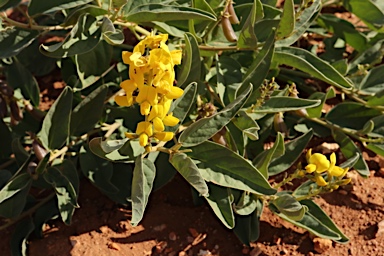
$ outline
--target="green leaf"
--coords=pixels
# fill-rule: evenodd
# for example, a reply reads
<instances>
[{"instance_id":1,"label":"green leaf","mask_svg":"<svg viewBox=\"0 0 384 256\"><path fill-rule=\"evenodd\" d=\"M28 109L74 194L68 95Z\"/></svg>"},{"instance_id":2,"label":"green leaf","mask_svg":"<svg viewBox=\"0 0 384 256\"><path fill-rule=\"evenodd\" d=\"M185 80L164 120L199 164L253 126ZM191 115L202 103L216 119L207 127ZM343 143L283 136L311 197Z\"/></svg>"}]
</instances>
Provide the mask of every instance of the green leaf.
<instances>
[{"instance_id":1,"label":"green leaf","mask_svg":"<svg viewBox=\"0 0 384 256\"><path fill-rule=\"evenodd\" d=\"M16 138L12 140L12 150L9 152L11 153L13 152L15 156L16 161L18 165L19 166L20 166L27 161L30 156L30 154L21 143L20 140L20 138ZM4 148L2 147L0 147L0 153L1 151L1 150L6 148L8 145L9 144L5 143ZM1 121L0 123L0 134L3 135L8 135L1 132ZM10 137L2 139L2 141L6 140L11 139L11 136L10 134L9 134ZM1 152L0 155L1 157Z\"/></svg>"},{"instance_id":2,"label":"green leaf","mask_svg":"<svg viewBox=\"0 0 384 256\"><path fill-rule=\"evenodd\" d=\"M6 200L12 197L16 194L23 190L31 185L32 181L30 174L24 173L10 180L0 191L0 204L4 202Z\"/></svg>"},{"instance_id":3,"label":"green leaf","mask_svg":"<svg viewBox=\"0 0 384 256\"><path fill-rule=\"evenodd\" d=\"M357 0L344 0L343 6L349 11L356 15L358 17L364 22L372 29L379 29L383 28L384 24L384 16L383 11L379 9L377 5L375 4L370 0L363 1Z\"/></svg>"},{"instance_id":4,"label":"green leaf","mask_svg":"<svg viewBox=\"0 0 384 256\"><path fill-rule=\"evenodd\" d=\"M336 233L340 236L340 239L336 242L343 243L347 243L350 239L344 235L340 229L336 226L332 220L321 208L321 207L311 200L303 200L299 202L308 207L308 212L314 217L318 220L329 229Z\"/></svg>"},{"instance_id":5,"label":"green leaf","mask_svg":"<svg viewBox=\"0 0 384 256\"><path fill-rule=\"evenodd\" d=\"M367 103L368 106L380 106L384 105L384 90L383 90L376 93L372 96L368 98Z\"/></svg>"},{"instance_id":6,"label":"green leaf","mask_svg":"<svg viewBox=\"0 0 384 256\"><path fill-rule=\"evenodd\" d=\"M288 170L288 168L294 164L301 155L303 151L311 139L313 135L313 131L309 130L308 132L297 138L285 144L285 154L280 157L273 160L270 165L268 171L269 175L272 176Z\"/></svg>"},{"instance_id":7,"label":"green leaf","mask_svg":"<svg viewBox=\"0 0 384 256\"><path fill-rule=\"evenodd\" d=\"M281 39L288 37L293 33L295 26L295 14L294 1L292 0L286 0L284 3L283 11L277 32L277 37Z\"/></svg>"},{"instance_id":8,"label":"green leaf","mask_svg":"<svg viewBox=\"0 0 384 256\"><path fill-rule=\"evenodd\" d=\"M107 17L103 17L103 19L101 27L103 39L109 44L114 45L119 45L123 43L124 41L124 35L122 31L118 29L116 29L112 21Z\"/></svg>"},{"instance_id":9,"label":"green leaf","mask_svg":"<svg viewBox=\"0 0 384 256\"><path fill-rule=\"evenodd\" d=\"M184 90L184 91L183 95L175 100L174 101L169 112L172 112L174 117L178 118L180 121L177 125L170 127L166 127L166 131L170 131L175 132L178 128L180 124L182 124L192 106L195 102L195 98L197 90L197 84L195 83L191 83L191 84L187 86Z\"/></svg>"},{"instance_id":10,"label":"green leaf","mask_svg":"<svg viewBox=\"0 0 384 256\"><path fill-rule=\"evenodd\" d=\"M237 46L239 48L253 48L257 47L257 42L258 42L254 29L255 22L263 18L263 7L260 1L261 0L254 0L252 8L246 21L243 26L238 39Z\"/></svg>"},{"instance_id":11,"label":"green leaf","mask_svg":"<svg viewBox=\"0 0 384 256\"><path fill-rule=\"evenodd\" d=\"M181 134L179 138L179 142L183 144L184 147L190 147L202 143L210 138L224 127L236 114L240 110L244 104L251 90L251 86L247 86L249 87L231 103L219 112L209 117L201 119L191 125Z\"/></svg>"},{"instance_id":12,"label":"green leaf","mask_svg":"<svg viewBox=\"0 0 384 256\"><path fill-rule=\"evenodd\" d=\"M102 191L108 193L117 193L118 189L111 183L111 179L113 174L113 166L111 162L103 159L94 155L91 151L87 150L87 151L83 148L82 148L79 155L80 165L83 175L87 178L98 188Z\"/></svg>"},{"instance_id":13,"label":"green leaf","mask_svg":"<svg viewBox=\"0 0 384 256\"><path fill-rule=\"evenodd\" d=\"M253 140L257 140L258 136L257 132L260 128L256 122L244 111L242 111L242 110L238 112L238 116L237 116L232 120L234 125L240 130L243 132L244 136L246 136L250 139Z\"/></svg>"},{"instance_id":14,"label":"green leaf","mask_svg":"<svg viewBox=\"0 0 384 256\"><path fill-rule=\"evenodd\" d=\"M50 157L51 153L49 151L44 157L38 164L35 170L36 174L40 175L41 174L44 172L48 164Z\"/></svg>"},{"instance_id":15,"label":"green leaf","mask_svg":"<svg viewBox=\"0 0 384 256\"><path fill-rule=\"evenodd\" d=\"M141 157L143 156L138 156L135 163L135 167L133 172L132 187L132 193L131 197L132 203L132 213L131 226L137 226L140 221L142 220L144 213L153 184L155 176L156 170L155 166L151 161L147 159Z\"/></svg>"},{"instance_id":16,"label":"green leaf","mask_svg":"<svg viewBox=\"0 0 384 256\"><path fill-rule=\"evenodd\" d=\"M306 110L309 117L312 118L320 118L322 114L322 110L326 100L332 98L336 96L335 90L331 87L326 93L318 92L312 93L314 94L310 95L309 99L317 99L321 100L321 104L316 107L309 108Z\"/></svg>"},{"instance_id":17,"label":"green leaf","mask_svg":"<svg viewBox=\"0 0 384 256\"><path fill-rule=\"evenodd\" d=\"M9 85L15 89L20 88L23 95L25 99L30 100L34 106L39 106L40 98L40 93L37 81L32 75L30 71L22 65L18 59L14 58L12 63L7 69L7 80Z\"/></svg>"},{"instance_id":18,"label":"green leaf","mask_svg":"<svg viewBox=\"0 0 384 256\"><path fill-rule=\"evenodd\" d=\"M365 66L365 65L369 66L373 66L377 64L381 63L381 59L383 58L384 52L384 40L380 40L373 45L357 55L354 59L349 62L348 70L348 74L352 74L356 72L358 72L358 68L360 65Z\"/></svg>"},{"instance_id":19,"label":"green leaf","mask_svg":"<svg viewBox=\"0 0 384 256\"><path fill-rule=\"evenodd\" d=\"M236 214L243 215L248 215L255 211L257 207L258 203L258 200L254 195L247 192L243 192L240 199L237 203L233 205L233 208Z\"/></svg>"},{"instance_id":20,"label":"green leaf","mask_svg":"<svg viewBox=\"0 0 384 256\"><path fill-rule=\"evenodd\" d=\"M290 36L282 40L277 40L276 42L276 46L279 47L285 46L289 46L296 42L307 30L313 22L317 17L321 9L321 0L314 0L308 7L301 11L299 16L297 17L296 17L294 29L290 35Z\"/></svg>"},{"instance_id":21,"label":"green leaf","mask_svg":"<svg viewBox=\"0 0 384 256\"><path fill-rule=\"evenodd\" d=\"M223 103L227 105L234 100L236 95L236 91L242 82L241 64L233 58L227 56L221 55L218 60L216 67L217 79L217 86L219 93L219 95ZM224 93L220 93L221 90Z\"/></svg>"},{"instance_id":22,"label":"green leaf","mask_svg":"<svg viewBox=\"0 0 384 256\"><path fill-rule=\"evenodd\" d=\"M298 221L302 220L307 210L307 207L303 207L303 206L300 202L296 200L296 198L289 194L285 192L281 192L277 194L277 198L270 202L270 204L272 204L276 207L278 211L286 216L292 220L297 221Z\"/></svg>"},{"instance_id":23,"label":"green leaf","mask_svg":"<svg viewBox=\"0 0 384 256\"><path fill-rule=\"evenodd\" d=\"M0 49L2 49L0 52L0 59L12 57L18 54L22 50L31 44L39 35L38 31L18 28L16 27L12 27L0 31Z\"/></svg>"},{"instance_id":24,"label":"green leaf","mask_svg":"<svg viewBox=\"0 0 384 256\"><path fill-rule=\"evenodd\" d=\"M357 130L361 130L366 122L367 122L373 117L381 115L380 111L375 109L369 108L364 105L360 103L354 102L344 102L339 104L334 107L326 114L325 119L328 121L341 127L345 127Z\"/></svg>"},{"instance_id":25,"label":"green leaf","mask_svg":"<svg viewBox=\"0 0 384 256\"><path fill-rule=\"evenodd\" d=\"M255 108L255 112L260 113L271 113L282 112L291 111L309 108L319 106L320 102L320 100L314 100L297 98L282 96L276 96L272 97L268 100L260 107L256 109Z\"/></svg>"},{"instance_id":26,"label":"green leaf","mask_svg":"<svg viewBox=\"0 0 384 256\"><path fill-rule=\"evenodd\" d=\"M203 178L208 181L223 186L248 191L252 193L270 195L276 192L270 185L264 176L246 159L227 148L218 144L207 141L191 148L193 151L187 154L192 158L200 161L197 161L197 165Z\"/></svg>"},{"instance_id":27,"label":"green leaf","mask_svg":"<svg viewBox=\"0 0 384 256\"><path fill-rule=\"evenodd\" d=\"M285 152L284 138L282 134L278 132L275 142L273 146L273 147L268 150L262 152L254 158L252 162L257 169L262 173L264 177L268 178L268 173L269 173L268 169L270 164L272 160L283 155Z\"/></svg>"},{"instance_id":28,"label":"green leaf","mask_svg":"<svg viewBox=\"0 0 384 256\"><path fill-rule=\"evenodd\" d=\"M285 65L293 67L303 71L311 75L316 78L342 89L349 89L354 85L349 81L332 66L315 55L303 49L291 47L283 47L275 51L274 57L274 61L281 65Z\"/></svg>"},{"instance_id":29,"label":"green leaf","mask_svg":"<svg viewBox=\"0 0 384 256\"><path fill-rule=\"evenodd\" d=\"M209 189L210 193L209 197L205 197L205 198L215 214L227 228L232 229L235 225L234 214L232 208L232 204L231 195L228 188L224 188L211 183L209 183Z\"/></svg>"},{"instance_id":30,"label":"green leaf","mask_svg":"<svg viewBox=\"0 0 384 256\"><path fill-rule=\"evenodd\" d=\"M86 14L81 14L78 21L64 40L58 43L51 45L47 46L42 44L40 47L40 51L44 54L50 57L57 58L63 58L73 56L77 54L85 53L93 49L100 41L101 36L101 32L97 26L97 22L96 18L90 15Z\"/></svg>"},{"instance_id":31,"label":"green leaf","mask_svg":"<svg viewBox=\"0 0 384 256\"><path fill-rule=\"evenodd\" d=\"M180 88L184 88L193 82L198 82L200 79L201 70L200 51L198 45L197 39L190 33L185 33L184 37L185 41L185 47L183 51L182 62L180 70L177 77L178 85Z\"/></svg>"},{"instance_id":32,"label":"green leaf","mask_svg":"<svg viewBox=\"0 0 384 256\"><path fill-rule=\"evenodd\" d=\"M31 0L29 4L28 10L28 14L32 16L33 16L38 14L47 13L58 11L72 8L92 2L92 0L58 0L54 1L36 0Z\"/></svg>"},{"instance_id":33,"label":"green leaf","mask_svg":"<svg viewBox=\"0 0 384 256\"><path fill-rule=\"evenodd\" d=\"M338 38L342 38L345 42L351 46L356 50L360 52L366 49L367 37L356 29L354 25L346 20L339 18L332 14L323 14L318 17L317 21L321 26L325 27L330 32L335 34Z\"/></svg>"},{"instance_id":34,"label":"green leaf","mask_svg":"<svg viewBox=\"0 0 384 256\"><path fill-rule=\"evenodd\" d=\"M318 216L313 215L313 210L308 210L304 215L302 219L298 221L296 220L292 219L283 213L278 212L278 211L274 205L270 204L269 207L272 211L273 212L284 220L285 220L291 223L296 226L300 227L319 237L329 239L336 241L340 240L341 236L336 232L326 226L326 224L322 223L322 221L316 218Z\"/></svg>"},{"instance_id":35,"label":"green leaf","mask_svg":"<svg viewBox=\"0 0 384 256\"><path fill-rule=\"evenodd\" d=\"M381 156L384 156L384 144L372 143L368 143L366 147L368 149Z\"/></svg>"},{"instance_id":36,"label":"green leaf","mask_svg":"<svg viewBox=\"0 0 384 256\"><path fill-rule=\"evenodd\" d=\"M355 154L359 154L359 158L358 160L353 167L358 173L364 177L368 177L370 174L368 166L364 159L360 150L355 144L352 139L350 139L347 135L340 131L336 130L334 130L332 135L334 139L340 146L341 151L346 158L352 158Z\"/></svg>"},{"instance_id":37,"label":"green leaf","mask_svg":"<svg viewBox=\"0 0 384 256\"><path fill-rule=\"evenodd\" d=\"M236 94L238 95L244 91L251 83L253 91L249 98L250 104L255 103L255 98L256 100L259 93L258 88L261 86L269 71L271 63L272 58L274 53L275 31L273 29L270 33L268 38L265 43L263 47L252 63L244 77L243 81L241 85Z\"/></svg>"},{"instance_id":38,"label":"green leaf","mask_svg":"<svg viewBox=\"0 0 384 256\"><path fill-rule=\"evenodd\" d=\"M384 71L384 65L380 65L375 67L371 69L361 82L359 86L359 93L362 93L366 95L375 95L375 94L380 92L380 91L384 90L384 83L382 79L382 75Z\"/></svg>"},{"instance_id":39,"label":"green leaf","mask_svg":"<svg viewBox=\"0 0 384 256\"><path fill-rule=\"evenodd\" d=\"M202 196L206 197L210 194L209 193L208 187L195 163L186 154L182 153L178 153L171 155L171 156L169 160L170 162L174 167Z\"/></svg>"},{"instance_id":40,"label":"green leaf","mask_svg":"<svg viewBox=\"0 0 384 256\"><path fill-rule=\"evenodd\" d=\"M86 97L73 109L71 117L70 126L70 134L76 136L80 136L90 131L100 119L101 119L104 107L104 101L106 97L108 91L108 87L104 84L96 89Z\"/></svg>"},{"instance_id":41,"label":"green leaf","mask_svg":"<svg viewBox=\"0 0 384 256\"><path fill-rule=\"evenodd\" d=\"M108 10L104 9L94 5L86 5L79 8L78 8L69 14L66 18L64 24L66 26L75 25L81 15L86 13L91 15L94 17L101 16L107 14L108 14Z\"/></svg>"},{"instance_id":42,"label":"green leaf","mask_svg":"<svg viewBox=\"0 0 384 256\"><path fill-rule=\"evenodd\" d=\"M73 93L70 87L66 87L62 92L59 97L50 108L43 121L42 130L37 134L42 143L45 148L53 150L60 148L64 144L67 139L69 135L71 113Z\"/></svg>"},{"instance_id":43,"label":"green leaf","mask_svg":"<svg viewBox=\"0 0 384 256\"><path fill-rule=\"evenodd\" d=\"M82 84L83 89L93 84L101 78L108 69L109 69L113 51L113 47L106 42L102 41L95 47L91 50L85 53L75 55L75 60L77 71L78 76ZM97 65L89 65L89 63L97 63Z\"/></svg>"},{"instance_id":44,"label":"green leaf","mask_svg":"<svg viewBox=\"0 0 384 256\"><path fill-rule=\"evenodd\" d=\"M132 22L139 23L157 21L185 20L195 19L216 21L216 16L208 12L198 9L189 7L170 5L157 4L153 4L146 4L138 6L128 11L123 6L122 13L122 18L127 21Z\"/></svg>"},{"instance_id":45,"label":"green leaf","mask_svg":"<svg viewBox=\"0 0 384 256\"><path fill-rule=\"evenodd\" d=\"M93 138L89 143L90 150L96 155L101 158L107 159L107 160L115 162L120 161L133 161L132 156L127 154L122 154L116 149L122 148L124 145L120 139L119 141L121 142L116 141L108 142L103 142L103 141L101 137L96 137L98 138ZM103 150L107 148L108 147L112 149L112 150L106 152ZM110 145L114 143L114 146ZM124 141L124 142L129 143L129 142ZM101 145L103 143L103 148Z\"/></svg>"},{"instance_id":46,"label":"green leaf","mask_svg":"<svg viewBox=\"0 0 384 256\"><path fill-rule=\"evenodd\" d=\"M244 216L240 215L235 215L235 221L236 225L233 229L236 235L242 243L248 246L250 246L250 242L252 242L256 241L259 237L260 227L260 223L259 219L263 209L263 204L259 199L257 202L257 206L255 211L249 215Z\"/></svg>"},{"instance_id":47,"label":"green leaf","mask_svg":"<svg viewBox=\"0 0 384 256\"><path fill-rule=\"evenodd\" d=\"M31 234L35 227L33 223L32 219L29 215L27 218L18 223L14 229L13 234L12 234L10 243L12 256L22 255L23 256L27 256L27 240L30 234Z\"/></svg>"},{"instance_id":48,"label":"green leaf","mask_svg":"<svg viewBox=\"0 0 384 256\"><path fill-rule=\"evenodd\" d=\"M60 213L62 219L65 224L70 225L71 221L74 211L75 207L78 207L77 201L76 184L73 184L70 179L61 172L59 168L55 167L50 167L44 174L44 179L54 187L56 193L58 206Z\"/></svg>"}]
</instances>

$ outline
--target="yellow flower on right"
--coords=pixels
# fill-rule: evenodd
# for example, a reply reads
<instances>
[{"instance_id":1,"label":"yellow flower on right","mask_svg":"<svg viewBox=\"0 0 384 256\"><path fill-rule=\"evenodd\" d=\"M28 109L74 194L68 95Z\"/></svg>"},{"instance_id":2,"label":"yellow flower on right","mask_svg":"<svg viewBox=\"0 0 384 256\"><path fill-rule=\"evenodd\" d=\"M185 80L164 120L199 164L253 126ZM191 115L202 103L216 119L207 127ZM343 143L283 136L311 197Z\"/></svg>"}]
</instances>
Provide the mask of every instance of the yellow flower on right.
<instances>
[{"instance_id":1,"label":"yellow flower on right","mask_svg":"<svg viewBox=\"0 0 384 256\"><path fill-rule=\"evenodd\" d=\"M343 178L348 171L349 168L342 168L336 165L336 154L332 153L329 161L326 156L320 153L316 153L312 154L312 149L309 149L306 155L307 163L308 163L305 167L305 171L309 174L313 174L312 180L316 182L317 185L322 187L327 186L332 179L332 177L337 177L339 181ZM320 175L326 171L328 175L327 182L322 175Z\"/></svg>"}]
</instances>

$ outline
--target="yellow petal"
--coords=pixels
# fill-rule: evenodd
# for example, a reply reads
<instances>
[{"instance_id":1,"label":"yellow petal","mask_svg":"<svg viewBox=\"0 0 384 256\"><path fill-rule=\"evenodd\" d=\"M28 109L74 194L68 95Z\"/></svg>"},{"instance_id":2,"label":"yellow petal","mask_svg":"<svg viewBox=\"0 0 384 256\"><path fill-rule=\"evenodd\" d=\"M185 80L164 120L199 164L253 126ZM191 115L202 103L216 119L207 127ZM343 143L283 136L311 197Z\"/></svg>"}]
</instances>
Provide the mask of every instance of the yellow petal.
<instances>
[{"instance_id":1,"label":"yellow petal","mask_svg":"<svg viewBox=\"0 0 384 256\"><path fill-rule=\"evenodd\" d=\"M161 141L168 141L172 140L172 139L174 135L172 132L159 132L155 133L155 138L159 139Z\"/></svg>"},{"instance_id":2,"label":"yellow petal","mask_svg":"<svg viewBox=\"0 0 384 256\"><path fill-rule=\"evenodd\" d=\"M152 136L153 134L152 127L152 123L151 123L147 121L143 121L139 123L138 122L136 130L136 134L140 134L145 133L149 136Z\"/></svg>"},{"instance_id":3,"label":"yellow petal","mask_svg":"<svg viewBox=\"0 0 384 256\"><path fill-rule=\"evenodd\" d=\"M122 96L121 95L117 95L116 97L115 95L115 102L120 106L130 106L128 99L126 95Z\"/></svg>"},{"instance_id":4,"label":"yellow petal","mask_svg":"<svg viewBox=\"0 0 384 256\"><path fill-rule=\"evenodd\" d=\"M140 109L141 115L147 116L148 115L149 115L151 107L150 103L147 101L145 101L140 104Z\"/></svg>"},{"instance_id":5,"label":"yellow petal","mask_svg":"<svg viewBox=\"0 0 384 256\"><path fill-rule=\"evenodd\" d=\"M318 175L320 176L316 176L315 179L317 185L320 186L326 186L327 184L327 183L322 176Z\"/></svg>"},{"instance_id":6,"label":"yellow petal","mask_svg":"<svg viewBox=\"0 0 384 256\"><path fill-rule=\"evenodd\" d=\"M159 109L160 105L155 105L153 106L152 107L150 113L148 117L148 121L152 121L155 117L159 117L160 116L159 111L160 111Z\"/></svg>"},{"instance_id":7,"label":"yellow petal","mask_svg":"<svg viewBox=\"0 0 384 256\"><path fill-rule=\"evenodd\" d=\"M158 117L155 117L152 121L154 127L154 131L156 132L160 132L164 131L165 128L164 125L163 121Z\"/></svg>"},{"instance_id":8,"label":"yellow petal","mask_svg":"<svg viewBox=\"0 0 384 256\"><path fill-rule=\"evenodd\" d=\"M154 105L158 103L158 95L156 90L157 89L151 86L148 86L147 100L151 105Z\"/></svg>"},{"instance_id":9,"label":"yellow petal","mask_svg":"<svg viewBox=\"0 0 384 256\"><path fill-rule=\"evenodd\" d=\"M172 86L170 90L166 95L167 98L172 99L176 99L183 95L184 90L180 88L175 86Z\"/></svg>"},{"instance_id":10,"label":"yellow petal","mask_svg":"<svg viewBox=\"0 0 384 256\"><path fill-rule=\"evenodd\" d=\"M306 154L306 159L308 163L309 161L309 160L312 154L312 149L309 149Z\"/></svg>"},{"instance_id":11,"label":"yellow petal","mask_svg":"<svg viewBox=\"0 0 384 256\"><path fill-rule=\"evenodd\" d=\"M131 133L125 132L125 136L130 139L133 139L138 137L137 134L133 133Z\"/></svg>"},{"instance_id":12,"label":"yellow petal","mask_svg":"<svg viewBox=\"0 0 384 256\"><path fill-rule=\"evenodd\" d=\"M139 138L139 142L142 147L143 147L147 146L149 139L148 135L144 133L140 134Z\"/></svg>"},{"instance_id":13,"label":"yellow petal","mask_svg":"<svg viewBox=\"0 0 384 256\"><path fill-rule=\"evenodd\" d=\"M127 93L131 93L132 95L132 92L136 90L137 86L135 82L132 80L125 80L120 83L120 87L126 91Z\"/></svg>"},{"instance_id":14,"label":"yellow petal","mask_svg":"<svg viewBox=\"0 0 384 256\"><path fill-rule=\"evenodd\" d=\"M132 63L130 59L130 57L132 54L132 53L127 51L123 51L122 54L123 63L127 64L131 64Z\"/></svg>"},{"instance_id":15,"label":"yellow petal","mask_svg":"<svg viewBox=\"0 0 384 256\"><path fill-rule=\"evenodd\" d=\"M164 117L163 121L164 125L169 126L174 126L178 123L179 123L180 120L177 118L171 115L166 115L168 116Z\"/></svg>"},{"instance_id":16,"label":"yellow petal","mask_svg":"<svg viewBox=\"0 0 384 256\"><path fill-rule=\"evenodd\" d=\"M315 164L316 166L316 171L317 173L321 173L325 171L330 167L330 163L326 157L325 155L318 153L314 153L316 154L311 155L309 160L309 164Z\"/></svg>"},{"instance_id":17,"label":"yellow petal","mask_svg":"<svg viewBox=\"0 0 384 256\"><path fill-rule=\"evenodd\" d=\"M171 53L172 61L174 65L178 65L181 64L182 52L181 50L173 50L169 53Z\"/></svg>"},{"instance_id":18,"label":"yellow petal","mask_svg":"<svg viewBox=\"0 0 384 256\"><path fill-rule=\"evenodd\" d=\"M145 101L147 100L147 98L149 86L143 86L140 90L136 98L136 102L140 104Z\"/></svg>"},{"instance_id":19,"label":"yellow petal","mask_svg":"<svg viewBox=\"0 0 384 256\"><path fill-rule=\"evenodd\" d=\"M313 173L316 169L316 165L312 164L308 164L305 168L307 173Z\"/></svg>"}]
</instances>

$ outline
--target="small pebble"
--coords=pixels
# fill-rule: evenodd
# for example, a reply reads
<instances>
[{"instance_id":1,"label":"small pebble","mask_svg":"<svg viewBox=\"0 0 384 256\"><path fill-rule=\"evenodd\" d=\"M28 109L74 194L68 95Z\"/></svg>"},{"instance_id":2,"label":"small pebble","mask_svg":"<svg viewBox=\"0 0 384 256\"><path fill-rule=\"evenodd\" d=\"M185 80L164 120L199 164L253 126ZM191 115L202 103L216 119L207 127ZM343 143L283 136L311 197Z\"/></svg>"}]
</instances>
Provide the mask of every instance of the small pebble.
<instances>
[{"instance_id":1,"label":"small pebble","mask_svg":"<svg viewBox=\"0 0 384 256\"><path fill-rule=\"evenodd\" d=\"M172 241L176 241L177 237L175 233L176 232L170 232L168 237L170 237L168 238Z\"/></svg>"},{"instance_id":2,"label":"small pebble","mask_svg":"<svg viewBox=\"0 0 384 256\"><path fill-rule=\"evenodd\" d=\"M314 250L319 253L324 253L331 248L332 248L332 241L330 239L326 239L317 237L313 239L314 246Z\"/></svg>"}]
</instances>

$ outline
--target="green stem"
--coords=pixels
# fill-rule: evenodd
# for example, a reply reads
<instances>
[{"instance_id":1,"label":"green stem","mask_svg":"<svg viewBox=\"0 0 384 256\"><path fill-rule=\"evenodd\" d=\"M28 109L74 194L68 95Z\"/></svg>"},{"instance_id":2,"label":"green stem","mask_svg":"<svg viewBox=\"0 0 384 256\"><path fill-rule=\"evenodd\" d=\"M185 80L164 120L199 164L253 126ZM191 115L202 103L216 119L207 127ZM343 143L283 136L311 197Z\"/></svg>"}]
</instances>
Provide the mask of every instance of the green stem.
<instances>
[{"instance_id":1,"label":"green stem","mask_svg":"<svg viewBox=\"0 0 384 256\"><path fill-rule=\"evenodd\" d=\"M44 26L29 24L18 22L7 17L7 15L3 12L4 13L0 13L0 18L8 24L12 26L13 26L25 29L36 30L50 31L55 30L63 30L68 29L74 27L72 26L63 27L59 25L57 26Z\"/></svg>"},{"instance_id":2,"label":"green stem","mask_svg":"<svg viewBox=\"0 0 384 256\"><path fill-rule=\"evenodd\" d=\"M151 33L147 30L141 27L135 23L128 22L114 21L114 24L117 25L118 25L132 29L137 32L138 32L146 36L150 35Z\"/></svg>"},{"instance_id":3,"label":"green stem","mask_svg":"<svg viewBox=\"0 0 384 256\"><path fill-rule=\"evenodd\" d=\"M360 136L356 134L356 132L342 127L336 126L338 125L331 124L325 121L318 118L314 118L306 117L306 119L310 120L328 128L332 130L338 130L352 137L353 138L362 142L371 143L383 143L383 139L382 138L376 139L365 138Z\"/></svg>"},{"instance_id":4,"label":"green stem","mask_svg":"<svg viewBox=\"0 0 384 256\"><path fill-rule=\"evenodd\" d=\"M34 213L36 210L49 201L55 196L55 193L53 193L49 195L41 200L35 205L15 218L10 220L10 221L0 227L0 231L5 229L26 217Z\"/></svg>"}]
</instances>

